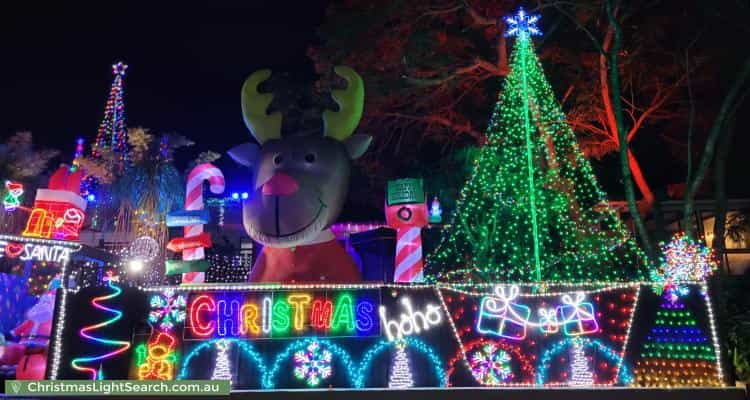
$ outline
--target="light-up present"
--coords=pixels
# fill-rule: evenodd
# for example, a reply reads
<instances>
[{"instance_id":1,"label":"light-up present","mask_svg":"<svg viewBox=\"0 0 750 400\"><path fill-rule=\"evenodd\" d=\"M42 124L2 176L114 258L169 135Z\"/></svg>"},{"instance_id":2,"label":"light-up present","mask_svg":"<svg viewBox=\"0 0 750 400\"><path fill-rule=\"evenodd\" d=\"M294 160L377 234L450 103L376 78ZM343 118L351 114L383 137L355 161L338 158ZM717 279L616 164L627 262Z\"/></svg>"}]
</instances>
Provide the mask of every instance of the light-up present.
<instances>
[{"instance_id":1,"label":"light-up present","mask_svg":"<svg viewBox=\"0 0 750 400\"><path fill-rule=\"evenodd\" d=\"M529 307L521 304L512 303L514 299L517 298L520 290L518 286L512 286L506 291L506 287L502 286L497 286L495 290L495 296L488 296L483 298L480 307L479 315L477 323L477 329L480 333L484 333L498 336L514 340L523 340L526 336L526 327L530 317L531 311Z\"/></svg>"},{"instance_id":2,"label":"light-up present","mask_svg":"<svg viewBox=\"0 0 750 400\"><path fill-rule=\"evenodd\" d=\"M599 328L596 318L593 305L588 302L584 302L585 295L581 292L576 292L574 298L567 294L562 297L563 305L557 307L556 312L557 318L566 335L571 336L575 336L597 332Z\"/></svg>"}]
</instances>

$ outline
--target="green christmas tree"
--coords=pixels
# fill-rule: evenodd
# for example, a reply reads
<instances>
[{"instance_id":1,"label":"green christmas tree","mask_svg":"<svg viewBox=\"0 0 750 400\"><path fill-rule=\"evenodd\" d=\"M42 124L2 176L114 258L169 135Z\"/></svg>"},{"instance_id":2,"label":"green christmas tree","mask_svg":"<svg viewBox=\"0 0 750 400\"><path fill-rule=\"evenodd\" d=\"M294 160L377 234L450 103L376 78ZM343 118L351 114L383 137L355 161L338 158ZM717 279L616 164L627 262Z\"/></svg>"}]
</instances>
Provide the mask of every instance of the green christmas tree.
<instances>
[{"instance_id":1,"label":"green christmas tree","mask_svg":"<svg viewBox=\"0 0 750 400\"><path fill-rule=\"evenodd\" d=\"M427 272L432 280L491 281L521 282L536 281L617 281L644 279L647 275L643 254L624 228L616 213L608 204L589 163L584 157L547 80L534 50L530 36L540 34L535 25L539 17L527 15L521 9L515 17L505 19L510 28L506 35L517 37L511 60L511 70L486 132L487 142L478 155L471 177L462 189L459 200L439 246L427 260Z\"/></svg>"}]
</instances>

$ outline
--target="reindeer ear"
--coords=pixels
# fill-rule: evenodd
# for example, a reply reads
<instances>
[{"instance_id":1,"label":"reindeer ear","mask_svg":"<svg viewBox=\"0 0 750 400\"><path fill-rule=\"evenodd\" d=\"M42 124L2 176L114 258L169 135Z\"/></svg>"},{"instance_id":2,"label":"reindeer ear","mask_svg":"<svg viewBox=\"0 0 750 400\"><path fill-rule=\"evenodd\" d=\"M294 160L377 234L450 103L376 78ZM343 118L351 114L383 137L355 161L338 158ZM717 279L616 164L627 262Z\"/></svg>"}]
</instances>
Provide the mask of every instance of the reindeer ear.
<instances>
[{"instance_id":1,"label":"reindeer ear","mask_svg":"<svg viewBox=\"0 0 750 400\"><path fill-rule=\"evenodd\" d=\"M372 137L370 135L356 134L347 138L343 141L349 155L350 159L356 159L360 157L367 149L372 141Z\"/></svg>"},{"instance_id":2,"label":"reindeer ear","mask_svg":"<svg viewBox=\"0 0 750 400\"><path fill-rule=\"evenodd\" d=\"M258 146L252 143L247 142L234 147L227 152L232 159L239 164L248 167L252 167L256 162L258 158L260 151Z\"/></svg>"}]
</instances>

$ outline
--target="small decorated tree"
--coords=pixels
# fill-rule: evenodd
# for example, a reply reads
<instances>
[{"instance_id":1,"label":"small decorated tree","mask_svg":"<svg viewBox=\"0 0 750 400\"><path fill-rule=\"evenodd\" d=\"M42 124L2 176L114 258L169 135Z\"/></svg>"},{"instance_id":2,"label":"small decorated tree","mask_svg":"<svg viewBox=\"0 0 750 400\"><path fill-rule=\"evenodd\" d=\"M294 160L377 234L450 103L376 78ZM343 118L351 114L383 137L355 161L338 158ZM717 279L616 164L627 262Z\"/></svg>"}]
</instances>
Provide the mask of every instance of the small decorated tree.
<instances>
[{"instance_id":1,"label":"small decorated tree","mask_svg":"<svg viewBox=\"0 0 750 400\"><path fill-rule=\"evenodd\" d=\"M685 281L703 281L717 269L717 262L711 249L701 243L693 241L683 233L677 233L669 243L660 245L664 255L663 265L652 274L652 279L659 284L655 289L662 294L662 301L652 328L642 349L641 358L637 363L635 371L638 384L642 386L712 386L722 384L717 363L718 349L715 337L709 337L708 333L700 329L693 314L681 300L682 296L687 295L690 290Z\"/></svg>"},{"instance_id":2,"label":"small decorated tree","mask_svg":"<svg viewBox=\"0 0 750 400\"><path fill-rule=\"evenodd\" d=\"M391 373L389 379L389 388L408 388L413 386L413 381L409 359L405 349L406 345L405 341L399 341L396 345L396 352L392 364Z\"/></svg>"},{"instance_id":3,"label":"small decorated tree","mask_svg":"<svg viewBox=\"0 0 750 400\"><path fill-rule=\"evenodd\" d=\"M571 354L571 378L569 382L570 386L592 386L594 382L589 362L584 351L584 344L583 340L579 338L575 338L572 342L570 354Z\"/></svg>"},{"instance_id":4,"label":"small decorated tree","mask_svg":"<svg viewBox=\"0 0 750 400\"><path fill-rule=\"evenodd\" d=\"M656 319L641 353L641 359L637 362L635 370L637 385L642 386L693 386L697 387L721 385L717 367L717 351L707 333L698 328L696 319L681 301L679 296L675 296L669 289L663 293L661 306L656 315Z\"/></svg>"},{"instance_id":5,"label":"small decorated tree","mask_svg":"<svg viewBox=\"0 0 750 400\"><path fill-rule=\"evenodd\" d=\"M231 386L231 379L232 377L228 352L229 350L229 342L223 339L216 342L216 347L218 351L214 368L211 379L214 380L229 380Z\"/></svg>"}]
</instances>

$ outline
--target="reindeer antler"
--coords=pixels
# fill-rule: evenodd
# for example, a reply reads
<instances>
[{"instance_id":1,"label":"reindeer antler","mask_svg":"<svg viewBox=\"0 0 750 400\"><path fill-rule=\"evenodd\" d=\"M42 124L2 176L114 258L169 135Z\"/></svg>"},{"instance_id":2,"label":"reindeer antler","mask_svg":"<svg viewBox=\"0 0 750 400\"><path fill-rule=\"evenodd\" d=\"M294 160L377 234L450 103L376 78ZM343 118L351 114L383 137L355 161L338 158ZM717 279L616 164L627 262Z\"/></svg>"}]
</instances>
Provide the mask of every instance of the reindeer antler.
<instances>
[{"instance_id":1,"label":"reindeer antler","mask_svg":"<svg viewBox=\"0 0 750 400\"><path fill-rule=\"evenodd\" d=\"M281 130L282 114L277 111L270 115L267 114L267 109L273 98L273 93L258 93L258 85L269 78L272 70L264 69L255 72L248 77L243 85L242 90L241 102L244 120L246 125L258 142L262 144L268 140L281 138Z\"/></svg>"},{"instance_id":2,"label":"reindeer antler","mask_svg":"<svg viewBox=\"0 0 750 400\"><path fill-rule=\"evenodd\" d=\"M339 106L340 110L336 112L329 110L323 111L324 129L324 135L342 141L349 137L356 128L361 118L363 112L364 94L364 84L362 79L352 68L345 66L335 66L334 72L346 80L348 84L347 88L342 90L332 90L332 96Z\"/></svg>"}]
</instances>

